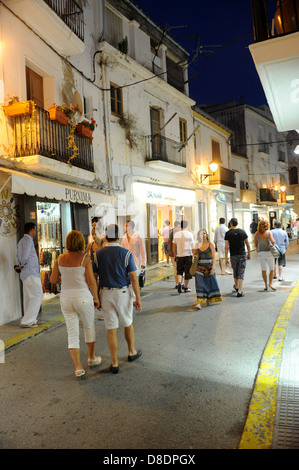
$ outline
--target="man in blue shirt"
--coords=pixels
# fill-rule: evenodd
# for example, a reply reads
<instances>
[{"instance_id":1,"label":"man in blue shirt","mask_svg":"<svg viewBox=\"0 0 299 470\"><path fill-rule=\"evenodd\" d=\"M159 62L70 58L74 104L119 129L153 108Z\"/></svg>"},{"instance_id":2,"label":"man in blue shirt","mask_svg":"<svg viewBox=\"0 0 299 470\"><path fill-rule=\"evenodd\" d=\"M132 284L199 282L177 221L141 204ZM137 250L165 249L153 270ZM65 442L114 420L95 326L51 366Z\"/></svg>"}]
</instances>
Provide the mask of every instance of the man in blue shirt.
<instances>
[{"instance_id":1,"label":"man in blue shirt","mask_svg":"<svg viewBox=\"0 0 299 470\"><path fill-rule=\"evenodd\" d=\"M134 331L133 322L133 305L139 313L141 310L141 300L136 267L133 258L132 253L118 244L118 225L110 224L105 231L105 235L107 242L106 246L97 251L95 257L94 270L99 275L100 293L100 306L108 333L108 344L112 360L110 368L111 372L118 373L119 369L118 360L118 342L117 335L119 324L124 325L124 332L128 347L128 360L131 362L141 357L142 351L135 349ZM135 293L135 302L132 301Z\"/></svg>"},{"instance_id":2,"label":"man in blue shirt","mask_svg":"<svg viewBox=\"0 0 299 470\"><path fill-rule=\"evenodd\" d=\"M281 227L281 223L275 220L274 225L274 229L271 230L271 232L275 241L275 242L278 246L281 253L281 255L278 259L278 261L276 257L275 259L274 276L275 280L277 278L276 273L276 267L277 261L278 263L278 281L283 281L282 274L282 268L286 266L286 259L285 254L288 249L289 245L289 239L287 234Z\"/></svg>"},{"instance_id":3,"label":"man in blue shirt","mask_svg":"<svg viewBox=\"0 0 299 470\"><path fill-rule=\"evenodd\" d=\"M36 226L34 222L30 222L25 224L24 234L23 238L19 241L17 248L17 255L20 269L21 269L20 277L23 284L23 302L24 314L20 324L21 327L31 328L32 327L36 327L43 322L38 322L37 319L41 304L43 295L43 291L40 277L39 262L33 240L36 234Z\"/></svg>"}]
</instances>

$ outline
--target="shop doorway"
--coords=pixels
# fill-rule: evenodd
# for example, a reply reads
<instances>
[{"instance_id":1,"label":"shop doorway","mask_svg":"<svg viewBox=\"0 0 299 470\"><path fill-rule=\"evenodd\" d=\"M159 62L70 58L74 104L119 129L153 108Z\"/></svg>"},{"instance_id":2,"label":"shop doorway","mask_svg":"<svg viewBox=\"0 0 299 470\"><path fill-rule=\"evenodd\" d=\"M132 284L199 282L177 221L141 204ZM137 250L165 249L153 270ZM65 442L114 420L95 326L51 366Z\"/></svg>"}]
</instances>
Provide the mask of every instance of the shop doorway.
<instances>
[{"instance_id":1,"label":"shop doorway","mask_svg":"<svg viewBox=\"0 0 299 470\"><path fill-rule=\"evenodd\" d=\"M56 203L36 201L37 227L38 251L40 266L41 280L45 299L51 292L50 276L56 260L62 251L61 220L60 204Z\"/></svg>"},{"instance_id":2,"label":"shop doorway","mask_svg":"<svg viewBox=\"0 0 299 470\"><path fill-rule=\"evenodd\" d=\"M163 238L161 233L163 228L167 226L166 221L170 222L169 223L169 227L173 227L174 216L173 211L173 206L159 205L157 205L157 210L158 232L159 236L158 257L159 261L165 261L167 260L167 256L163 247Z\"/></svg>"}]
</instances>

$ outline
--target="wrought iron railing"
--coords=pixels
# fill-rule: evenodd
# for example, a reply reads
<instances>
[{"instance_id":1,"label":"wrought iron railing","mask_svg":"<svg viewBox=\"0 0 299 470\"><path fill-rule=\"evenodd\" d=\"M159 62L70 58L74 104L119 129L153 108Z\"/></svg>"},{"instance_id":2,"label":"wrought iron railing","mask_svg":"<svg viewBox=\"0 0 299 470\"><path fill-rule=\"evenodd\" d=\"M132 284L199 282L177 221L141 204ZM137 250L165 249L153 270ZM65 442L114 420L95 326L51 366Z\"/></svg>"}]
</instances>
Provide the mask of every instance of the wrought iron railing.
<instances>
[{"instance_id":1,"label":"wrought iron railing","mask_svg":"<svg viewBox=\"0 0 299 470\"><path fill-rule=\"evenodd\" d=\"M44 0L45 2L64 22L83 42L84 40L84 18L82 9L75 0Z\"/></svg>"},{"instance_id":2,"label":"wrought iron railing","mask_svg":"<svg viewBox=\"0 0 299 470\"><path fill-rule=\"evenodd\" d=\"M232 170L228 169L224 167L218 166L218 168L213 174L209 176L209 184L212 185L218 184L231 187L236 187L235 178L235 172Z\"/></svg>"},{"instance_id":3,"label":"wrought iron railing","mask_svg":"<svg viewBox=\"0 0 299 470\"><path fill-rule=\"evenodd\" d=\"M180 143L167 138L159 134L155 134L145 137L146 147L146 161L162 161L176 165L186 167L186 150L185 146Z\"/></svg>"},{"instance_id":4,"label":"wrought iron railing","mask_svg":"<svg viewBox=\"0 0 299 470\"><path fill-rule=\"evenodd\" d=\"M31 118L27 115L16 117L14 119L15 142L14 157L24 157L28 156L39 155L47 157L57 161L66 163L69 161L73 166L90 171L94 172L93 149L88 138L74 134L75 143L78 149L78 154L75 158L71 158L74 154L74 150L69 145L69 140L71 129L70 125L64 126L50 119L48 111L36 106L35 118Z\"/></svg>"},{"instance_id":5,"label":"wrought iron railing","mask_svg":"<svg viewBox=\"0 0 299 470\"><path fill-rule=\"evenodd\" d=\"M277 2L272 0L251 0L254 32L254 41L258 42L273 38L279 35L283 35L299 31L299 0L277 0Z\"/></svg>"}]
</instances>

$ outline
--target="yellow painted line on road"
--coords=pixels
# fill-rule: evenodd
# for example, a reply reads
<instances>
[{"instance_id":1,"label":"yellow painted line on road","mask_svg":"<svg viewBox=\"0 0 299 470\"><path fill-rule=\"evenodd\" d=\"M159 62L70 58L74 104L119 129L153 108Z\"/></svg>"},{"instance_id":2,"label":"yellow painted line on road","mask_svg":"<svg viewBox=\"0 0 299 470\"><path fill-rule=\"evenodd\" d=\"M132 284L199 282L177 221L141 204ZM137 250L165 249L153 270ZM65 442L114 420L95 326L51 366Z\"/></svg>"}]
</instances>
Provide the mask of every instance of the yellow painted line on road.
<instances>
[{"instance_id":1,"label":"yellow painted line on road","mask_svg":"<svg viewBox=\"0 0 299 470\"><path fill-rule=\"evenodd\" d=\"M248 415L238 449L270 449L272 444L275 422L280 370L284 341L291 313L295 302L299 294L299 280L296 285L288 297L280 312L264 352L260 365L250 403Z\"/></svg>"},{"instance_id":2,"label":"yellow painted line on road","mask_svg":"<svg viewBox=\"0 0 299 470\"><path fill-rule=\"evenodd\" d=\"M36 328L31 328L25 329L21 332L9 338L4 340L4 349L7 350L12 347L34 337L35 336L57 325L59 325L65 321L63 315L59 315L45 322Z\"/></svg>"}]
</instances>

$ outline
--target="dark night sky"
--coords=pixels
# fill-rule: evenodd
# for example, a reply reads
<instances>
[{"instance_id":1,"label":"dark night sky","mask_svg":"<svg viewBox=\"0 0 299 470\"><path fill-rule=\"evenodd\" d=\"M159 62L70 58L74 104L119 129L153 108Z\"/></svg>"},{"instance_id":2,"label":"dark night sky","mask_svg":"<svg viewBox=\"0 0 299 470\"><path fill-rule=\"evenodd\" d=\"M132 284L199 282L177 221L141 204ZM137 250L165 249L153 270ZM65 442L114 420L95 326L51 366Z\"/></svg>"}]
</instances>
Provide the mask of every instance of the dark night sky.
<instances>
[{"instance_id":1,"label":"dark night sky","mask_svg":"<svg viewBox=\"0 0 299 470\"><path fill-rule=\"evenodd\" d=\"M190 53L190 59L194 57L197 45L196 41L192 36L199 34L201 46L223 46L243 36L243 38L210 55L204 56L207 52L207 48L203 49L205 53L199 54L197 61L189 67L189 79L199 72L201 73L189 83L190 95L198 104L205 103L214 104L233 99L255 106L267 103L266 98L251 56L248 46L253 43L253 26L251 6L251 0L135 0L136 4L155 22L162 27L166 25L171 27L184 25L188 27L170 29L172 37Z\"/></svg>"}]
</instances>

